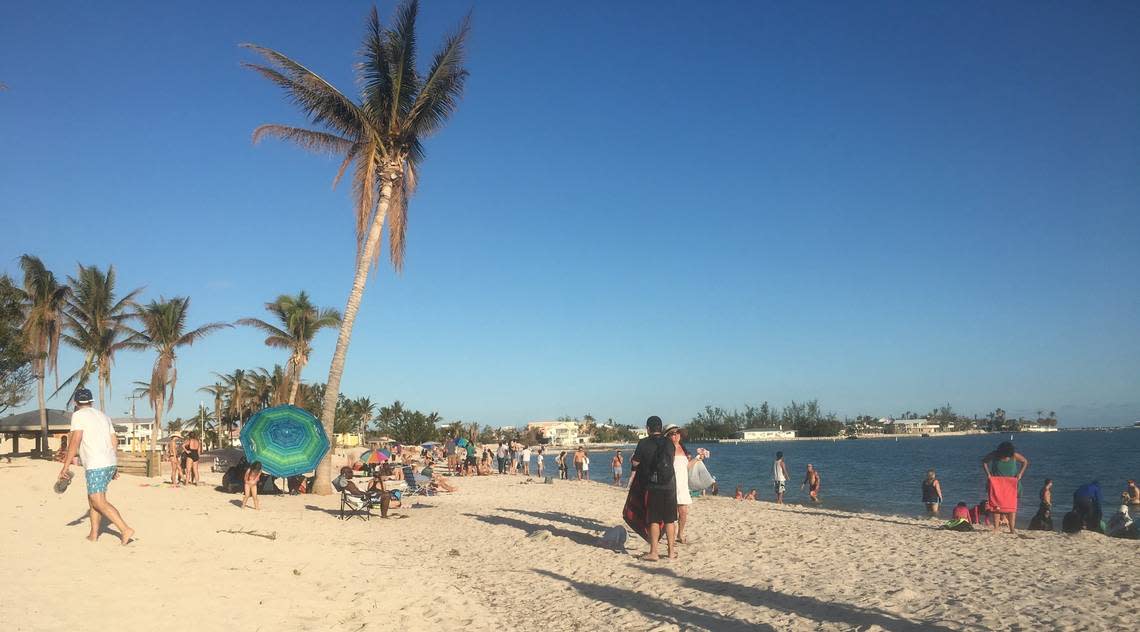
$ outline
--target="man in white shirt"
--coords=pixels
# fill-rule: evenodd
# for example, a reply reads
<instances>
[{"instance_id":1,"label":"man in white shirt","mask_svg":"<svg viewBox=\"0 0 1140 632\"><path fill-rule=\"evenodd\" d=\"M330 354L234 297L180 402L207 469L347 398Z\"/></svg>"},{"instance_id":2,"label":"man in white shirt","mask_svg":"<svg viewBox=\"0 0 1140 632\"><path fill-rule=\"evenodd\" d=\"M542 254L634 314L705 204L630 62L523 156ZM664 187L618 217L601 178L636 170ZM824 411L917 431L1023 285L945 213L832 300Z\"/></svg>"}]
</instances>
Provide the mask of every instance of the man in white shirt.
<instances>
[{"instance_id":1,"label":"man in white shirt","mask_svg":"<svg viewBox=\"0 0 1140 632\"><path fill-rule=\"evenodd\" d=\"M92 407L93 398L89 389L81 388L76 390L73 399L76 404L76 409L72 416L67 453L58 479L66 480L71 478L70 465L77 453L84 467L89 506L89 518L91 529L88 539L93 542L99 537L104 516L117 527L123 545L129 544L135 531L127 526L116 508L106 500L106 491L110 481L117 477L117 438L110 418L102 412Z\"/></svg>"},{"instance_id":2,"label":"man in white shirt","mask_svg":"<svg viewBox=\"0 0 1140 632\"><path fill-rule=\"evenodd\" d=\"M530 475L530 469L531 451L529 446L525 446L521 453L521 459L523 467L523 473L528 476Z\"/></svg>"}]
</instances>

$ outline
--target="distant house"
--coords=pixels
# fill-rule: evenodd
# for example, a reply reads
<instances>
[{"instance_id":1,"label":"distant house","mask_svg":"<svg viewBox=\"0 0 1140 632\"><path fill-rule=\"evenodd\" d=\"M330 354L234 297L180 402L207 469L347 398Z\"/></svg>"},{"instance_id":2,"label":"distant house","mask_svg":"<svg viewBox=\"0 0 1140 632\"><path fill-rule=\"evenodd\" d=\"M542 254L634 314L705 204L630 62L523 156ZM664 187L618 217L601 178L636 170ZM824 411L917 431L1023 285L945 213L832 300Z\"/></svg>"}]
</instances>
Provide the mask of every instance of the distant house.
<instances>
[{"instance_id":1,"label":"distant house","mask_svg":"<svg viewBox=\"0 0 1140 632\"><path fill-rule=\"evenodd\" d=\"M542 438L544 443L555 445L574 445L582 442L579 432L578 424L574 422L544 421L529 422L526 430L536 430Z\"/></svg>"},{"instance_id":2,"label":"distant house","mask_svg":"<svg viewBox=\"0 0 1140 632\"><path fill-rule=\"evenodd\" d=\"M119 449L124 451L137 452L149 450L152 430L154 422L154 418L112 418L115 433L119 440Z\"/></svg>"},{"instance_id":3,"label":"distant house","mask_svg":"<svg viewBox=\"0 0 1140 632\"><path fill-rule=\"evenodd\" d=\"M733 436L737 439L745 441L763 441L782 440L795 438L795 431L791 430L775 429L766 429L750 428L738 432Z\"/></svg>"},{"instance_id":4,"label":"distant house","mask_svg":"<svg viewBox=\"0 0 1140 632\"><path fill-rule=\"evenodd\" d=\"M938 423L931 422L927 419L902 420L895 420L890 423L893 428L893 434L918 434L939 432L940 428Z\"/></svg>"}]
</instances>

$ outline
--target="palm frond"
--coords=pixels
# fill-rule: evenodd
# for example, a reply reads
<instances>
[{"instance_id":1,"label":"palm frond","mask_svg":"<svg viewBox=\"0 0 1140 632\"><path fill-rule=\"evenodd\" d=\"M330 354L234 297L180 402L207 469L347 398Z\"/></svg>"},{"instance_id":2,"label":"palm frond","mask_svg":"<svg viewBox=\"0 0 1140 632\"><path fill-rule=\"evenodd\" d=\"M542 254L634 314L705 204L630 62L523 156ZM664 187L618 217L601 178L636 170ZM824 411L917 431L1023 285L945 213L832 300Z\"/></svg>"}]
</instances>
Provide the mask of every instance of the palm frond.
<instances>
[{"instance_id":1,"label":"palm frond","mask_svg":"<svg viewBox=\"0 0 1140 632\"><path fill-rule=\"evenodd\" d=\"M375 5L370 12L364 41L359 55L361 59L356 65L357 80L361 85L363 98L362 109L370 114L378 129L389 129L388 118L392 109L391 104L392 90L390 68L391 63L385 43L386 36Z\"/></svg>"},{"instance_id":2,"label":"palm frond","mask_svg":"<svg viewBox=\"0 0 1140 632\"><path fill-rule=\"evenodd\" d=\"M388 53L391 97L389 101L390 110L387 117L387 135L395 137L400 134L400 125L411 108L419 91L419 81L415 69L416 40L415 35L415 24L418 13L418 0L408 0L397 7L392 30L385 32L385 44Z\"/></svg>"},{"instance_id":3,"label":"palm frond","mask_svg":"<svg viewBox=\"0 0 1140 632\"><path fill-rule=\"evenodd\" d=\"M252 141L255 145L266 137L273 137L293 143L313 153L336 155L344 154L352 148L354 142L333 134L291 126L276 124L266 124L258 127L253 131Z\"/></svg>"},{"instance_id":4,"label":"palm frond","mask_svg":"<svg viewBox=\"0 0 1140 632\"><path fill-rule=\"evenodd\" d=\"M242 44L243 47L254 51L277 67L275 68L245 62L245 66L261 74L284 89L286 93L304 112L314 124L326 126L342 135L352 136L364 126L365 121L359 108L346 96L314 72L280 52L253 44Z\"/></svg>"},{"instance_id":5,"label":"palm frond","mask_svg":"<svg viewBox=\"0 0 1140 632\"><path fill-rule=\"evenodd\" d=\"M455 32L448 36L441 48L434 57L433 62L406 120L407 126L403 131L406 137L423 138L439 130L456 109L469 73L464 67L466 40L469 34L471 14L467 14Z\"/></svg>"}]
</instances>

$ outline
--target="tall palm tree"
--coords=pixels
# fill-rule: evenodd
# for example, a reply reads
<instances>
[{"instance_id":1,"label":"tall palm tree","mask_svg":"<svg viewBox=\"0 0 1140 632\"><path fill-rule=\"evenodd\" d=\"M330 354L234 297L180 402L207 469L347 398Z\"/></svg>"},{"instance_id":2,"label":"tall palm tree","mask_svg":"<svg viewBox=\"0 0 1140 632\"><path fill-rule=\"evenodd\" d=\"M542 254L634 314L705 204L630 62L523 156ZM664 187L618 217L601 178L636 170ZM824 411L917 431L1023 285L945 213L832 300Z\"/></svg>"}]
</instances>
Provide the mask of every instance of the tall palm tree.
<instances>
[{"instance_id":1,"label":"tall palm tree","mask_svg":"<svg viewBox=\"0 0 1140 632\"><path fill-rule=\"evenodd\" d=\"M136 349L149 349L157 353L147 395L155 416L152 434L152 450L158 441L163 409L169 410L173 407L177 376L176 360L178 349L192 345L212 332L232 326L225 323L210 323L188 331L186 323L190 301L188 297L176 297L169 300L161 298L140 307L135 317L140 321L141 330L132 332L132 339L127 346Z\"/></svg>"},{"instance_id":2,"label":"tall palm tree","mask_svg":"<svg viewBox=\"0 0 1140 632\"><path fill-rule=\"evenodd\" d=\"M422 139L441 129L458 104L468 73L463 65L465 41L469 32L469 16L447 37L424 75L416 71L415 23L418 12L418 0L409 0L398 6L391 29L382 26L375 7L371 12L356 70L362 92L360 102L355 102L309 69L278 51L251 44L243 45L261 55L269 63L246 65L282 88L319 130L276 124L264 125L254 130L254 143L268 135L291 141L308 150L342 156L342 162L333 183L335 187L349 166L353 166L353 199L357 244L356 267L327 381L321 419L328 433L333 431L337 396L352 331L369 272L379 256L382 232L387 221L391 264L399 272L404 262L407 203L416 186L418 166L425 157ZM331 457L326 457L316 470L315 493L330 494Z\"/></svg>"},{"instance_id":3,"label":"tall palm tree","mask_svg":"<svg viewBox=\"0 0 1140 632\"><path fill-rule=\"evenodd\" d=\"M245 370L237 369L229 374L219 374L215 372L215 376L221 381L227 392L227 414L231 420L235 420L240 424L243 419L248 406L249 390L249 380Z\"/></svg>"},{"instance_id":4,"label":"tall palm tree","mask_svg":"<svg viewBox=\"0 0 1140 632\"><path fill-rule=\"evenodd\" d=\"M332 308L320 309L313 305L305 292L301 291L297 296L279 295L276 300L265 305L266 310L273 314L276 325L257 318L246 318L238 320L238 324L255 327L268 334L264 342L267 346L287 349L291 352L287 365L287 378L290 383L288 403L294 404L303 369L309 358L312 340L321 329L334 327L340 324L340 313Z\"/></svg>"},{"instance_id":5,"label":"tall palm tree","mask_svg":"<svg viewBox=\"0 0 1140 632\"><path fill-rule=\"evenodd\" d=\"M24 320L23 329L27 353L32 359L33 372L37 381L37 396L41 427L41 456L48 454L48 429L46 409L45 384L47 371L54 372L58 390L58 354L63 325L63 314L70 288L59 283L53 273L47 269L38 257L26 254L20 257L20 265L24 273L24 280L21 298L24 306Z\"/></svg>"},{"instance_id":6,"label":"tall palm tree","mask_svg":"<svg viewBox=\"0 0 1140 632\"><path fill-rule=\"evenodd\" d=\"M130 343L129 330L125 322L131 315L128 310L142 289L133 290L116 301L115 294L115 270L112 264L105 273L95 266L84 266L80 263L77 278L68 277L70 295L63 316L65 331L62 335L63 341L84 353L84 360L79 370L64 382L64 387L73 381L82 386L93 372L97 377L100 409L105 411L105 392L109 393L111 370L116 352L127 347Z\"/></svg>"},{"instance_id":7,"label":"tall palm tree","mask_svg":"<svg viewBox=\"0 0 1140 632\"><path fill-rule=\"evenodd\" d=\"M213 396L215 425L216 431L220 434L222 431L222 410L226 393L225 387L220 382L213 385L199 388L198 391L209 394ZM227 432L226 444L227 448L229 444L229 436Z\"/></svg>"}]
</instances>

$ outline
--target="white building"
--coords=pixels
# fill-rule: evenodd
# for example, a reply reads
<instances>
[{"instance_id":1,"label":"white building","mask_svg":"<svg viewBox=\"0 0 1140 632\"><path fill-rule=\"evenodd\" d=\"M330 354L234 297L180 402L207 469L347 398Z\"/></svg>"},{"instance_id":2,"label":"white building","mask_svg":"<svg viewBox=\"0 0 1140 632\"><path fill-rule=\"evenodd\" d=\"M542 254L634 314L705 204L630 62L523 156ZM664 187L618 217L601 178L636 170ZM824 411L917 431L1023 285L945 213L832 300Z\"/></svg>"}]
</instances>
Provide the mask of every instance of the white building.
<instances>
[{"instance_id":1,"label":"white building","mask_svg":"<svg viewBox=\"0 0 1140 632\"><path fill-rule=\"evenodd\" d=\"M119 450L137 452L149 450L154 419L153 418L115 418L111 420L119 441Z\"/></svg>"},{"instance_id":2,"label":"white building","mask_svg":"<svg viewBox=\"0 0 1140 632\"><path fill-rule=\"evenodd\" d=\"M548 443L554 445L575 445L580 443L578 424L574 422L544 421L531 422L527 426L527 430L537 430Z\"/></svg>"},{"instance_id":3,"label":"white building","mask_svg":"<svg viewBox=\"0 0 1140 632\"><path fill-rule=\"evenodd\" d=\"M744 441L767 441L791 439L795 438L795 431L791 430L775 429L762 429L752 428L740 431L735 434L735 438Z\"/></svg>"},{"instance_id":4,"label":"white building","mask_svg":"<svg viewBox=\"0 0 1140 632\"><path fill-rule=\"evenodd\" d=\"M931 433L940 432L940 424L931 422L925 419L901 420L895 420L889 423L893 424L895 434L910 434Z\"/></svg>"}]
</instances>

